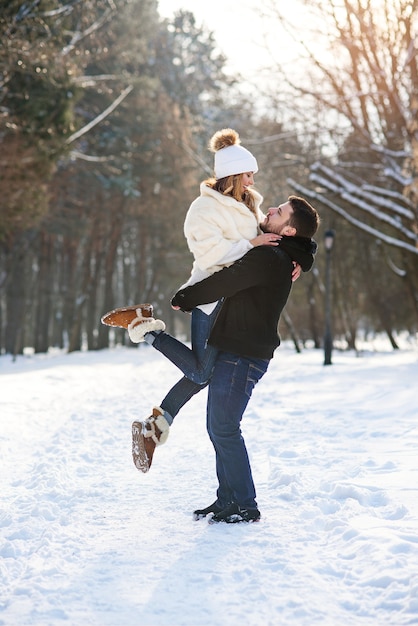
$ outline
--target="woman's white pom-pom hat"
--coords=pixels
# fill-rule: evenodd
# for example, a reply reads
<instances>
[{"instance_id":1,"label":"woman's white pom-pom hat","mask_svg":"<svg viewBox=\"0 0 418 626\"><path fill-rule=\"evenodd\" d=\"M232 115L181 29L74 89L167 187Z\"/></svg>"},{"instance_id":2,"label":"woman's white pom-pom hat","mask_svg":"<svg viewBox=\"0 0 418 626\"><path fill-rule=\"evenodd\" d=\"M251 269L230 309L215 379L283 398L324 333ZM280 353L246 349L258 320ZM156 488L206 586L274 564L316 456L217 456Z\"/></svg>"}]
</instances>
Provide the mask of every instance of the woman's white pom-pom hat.
<instances>
[{"instance_id":1,"label":"woman's white pom-pom hat","mask_svg":"<svg viewBox=\"0 0 418 626\"><path fill-rule=\"evenodd\" d=\"M249 172L257 173L258 169L258 165L254 155L245 148L239 145L233 145L221 149L215 153L214 162L214 166L215 176L218 180L227 176Z\"/></svg>"},{"instance_id":2,"label":"woman's white pom-pom hat","mask_svg":"<svg viewBox=\"0 0 418 626\"><path fill-rule=\"evenodd\" d=\"M214 170L216 179L224 178L232 175L241 174L248 172L256 173L258 169L257 161L250 151L240 145L240 140L239 135L234 129L226 128L215 133L212 137L209 143L209 149L215 153L214 162Z\"/></svg>"}]
</instances>

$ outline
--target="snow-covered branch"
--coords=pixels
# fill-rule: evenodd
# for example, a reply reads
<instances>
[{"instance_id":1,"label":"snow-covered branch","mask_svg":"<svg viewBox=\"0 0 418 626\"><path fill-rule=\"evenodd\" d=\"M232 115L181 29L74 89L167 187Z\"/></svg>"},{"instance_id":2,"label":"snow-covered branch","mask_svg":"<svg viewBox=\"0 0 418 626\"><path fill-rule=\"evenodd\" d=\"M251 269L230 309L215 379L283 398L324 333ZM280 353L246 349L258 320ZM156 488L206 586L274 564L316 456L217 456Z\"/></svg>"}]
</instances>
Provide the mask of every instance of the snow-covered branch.
<instances>
[{"instance_id":1,"label":"snow-covered branch","mask_svg":"<svg viewBox=\"0 0 418 626\"><path fill-rule=\"evenodd\" d=\"M380 211L379 207L372 206L367 202L363 201L358 197L334 185L324 178L315 174L311 174L310 180L320 185L326 189L335 193L337 193L340 198L354 205L358 208L375 217L380 221L386 223L396 230L400 231L409 239L417 242L417 235L412 231L404 226L396 217L392 217Z\"/></svg>"},{"instance_id":2,"label":"snow-covered branch","mask_svg":"<svg viewBox=\"0 0 418 626\"><path fill-rule=\"evenodd\" d=\"M316 180L321 180L321 184L339 194L349 200L354 202L361 208L372 213L373 211L369 204L371 202L378 205L379 210L384 208L395 214L402 216L410 220L414 220L414 212L384 197L385 194L380 194L380 189L376 187L359 185L352 183L343 176L338 174L336 171L317 162L311 168L312 172L321 171L329 178L320 177ZM351 196L363 198L367 200L367 204L360 203L357 199L353 199ZM403 198L398 194L395 196L399 201ZM395 226L394 220L390 220L391 225ZM312 174L311 179L314 180L316 175ZM336 181L337 184L330 181Z\"/></svg>"},{"instance_id":3,"label":"snow-covered branch","mask_svg":"<svg viewBox=\"0 0 418 626\"><path fill-rule=\"evenodd\" d=\"M287 181L295 190L311 200L318 200L324 205L331 209L342 217L348 222L359 229L371 235L377 239L391 246L405 250L418 256L418 238L415 234L415 239L417 243L415 246L396 238L389 236L357 219L341 207L330 200L322 194L307 188L301 185L292 179L287 179Z\"/></svg>"}]
</instances>

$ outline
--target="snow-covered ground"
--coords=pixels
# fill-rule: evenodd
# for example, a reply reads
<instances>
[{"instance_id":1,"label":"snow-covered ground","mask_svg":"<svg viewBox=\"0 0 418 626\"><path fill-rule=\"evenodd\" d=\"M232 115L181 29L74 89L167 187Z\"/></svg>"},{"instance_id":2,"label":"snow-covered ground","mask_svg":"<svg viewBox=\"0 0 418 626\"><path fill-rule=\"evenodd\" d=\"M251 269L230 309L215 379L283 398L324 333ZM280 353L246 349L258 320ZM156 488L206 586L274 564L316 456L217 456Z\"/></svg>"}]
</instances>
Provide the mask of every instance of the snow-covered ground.
<instances>
[{"instance_id":1,"label":"snow-covered ground","mask_svg":"<svg viewBox=\"0 0 418 626\"><path fill-rule=\"evenodd\" d=\"M139 474L131 460L130 422L146 416L177 378L177 370L150 347L112 349L95 353L51 354L19 357L14 363L8 355L0 357L1 496L0 513L0 624L8 626L105 626L289 626L398 626L418 623L418 355L416 344L396 352L367 350L360 355L333 351L333 366L324 367L321 351L305 350L300 356L287 344L279 348L268 372L256 389L242 424L252 463L262 521L257 524L209 525L206 520L192 521L191 511L215 500L214 455L205 431L206 390L192 400L178 416L167 443L156 451L150 474Z\"/></svg>"}]
</instances>

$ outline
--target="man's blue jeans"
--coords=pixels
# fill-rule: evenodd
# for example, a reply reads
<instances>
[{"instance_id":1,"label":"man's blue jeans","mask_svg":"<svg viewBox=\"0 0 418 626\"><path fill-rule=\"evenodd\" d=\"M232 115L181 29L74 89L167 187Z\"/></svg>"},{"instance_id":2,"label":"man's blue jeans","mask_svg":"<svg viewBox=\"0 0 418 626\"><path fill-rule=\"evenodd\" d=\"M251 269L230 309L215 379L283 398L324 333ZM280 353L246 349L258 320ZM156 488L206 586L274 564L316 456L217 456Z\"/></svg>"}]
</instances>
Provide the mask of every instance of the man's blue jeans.
<instances>
[{"instance_id":1,"label":"man's blue jeans","mask_svg":"<svg viewBox=\"0 0 418 626\"><path fill-rule=\"evenodd\" d=\"M255 385L267 371L269 360L248 358L225 352L219 352L216 361L209 387L207 410L207 430L215 450L216 456L216 469L219 485L217 492L217 502L223 509L233 501L243 508L257 508L255 489L246 446L241 431L240 424Z\"/></svg>"},{"instance_id":2,"label":"man's blue jeans","mask_svg":"<svg viewBox=\"0 0 418 626\"><path fill-rule=\"evenodd\" d=\"M194 395L207 386L213 369L217 353L217 349L207 344L210 332L221 306L221 301L210 315L205 314L198 308L193 309L191 318L191 336L192 350L166 332L154 333L153 347L159 351L183 372L184 377L175 384L163 400L160 405L167 415L168 420L175 417L184 404Z\"/></svg>"}]
</instances>

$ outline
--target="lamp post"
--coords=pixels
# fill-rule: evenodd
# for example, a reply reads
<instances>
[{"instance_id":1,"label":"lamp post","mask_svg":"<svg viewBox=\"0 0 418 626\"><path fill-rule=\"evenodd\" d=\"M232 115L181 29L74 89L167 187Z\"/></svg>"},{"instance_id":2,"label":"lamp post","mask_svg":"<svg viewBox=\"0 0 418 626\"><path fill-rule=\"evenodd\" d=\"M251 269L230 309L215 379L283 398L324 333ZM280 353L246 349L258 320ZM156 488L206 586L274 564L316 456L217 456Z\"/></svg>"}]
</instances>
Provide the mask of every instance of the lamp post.
<instances>
[{"instance_id":1,"label":"lamp post","mask_svg":"<svg viewBox=\"0 0 418 626\"><path fill-rule=\"evenodd\" d=\"M335 235L335 231L329 228L324 235L324 245L326 253L326 269L325 292L325 324L324 347L324 365L331 365L332 346L333 342L332 336L331 321L332 298L331 287L331 253L333 246Z\"/></svg>"}]
</instances>

